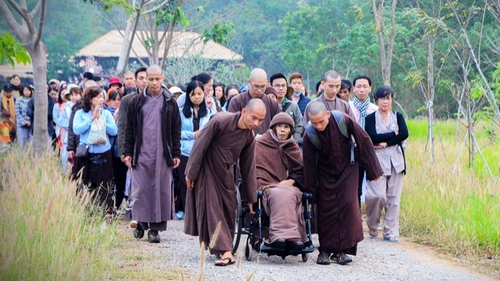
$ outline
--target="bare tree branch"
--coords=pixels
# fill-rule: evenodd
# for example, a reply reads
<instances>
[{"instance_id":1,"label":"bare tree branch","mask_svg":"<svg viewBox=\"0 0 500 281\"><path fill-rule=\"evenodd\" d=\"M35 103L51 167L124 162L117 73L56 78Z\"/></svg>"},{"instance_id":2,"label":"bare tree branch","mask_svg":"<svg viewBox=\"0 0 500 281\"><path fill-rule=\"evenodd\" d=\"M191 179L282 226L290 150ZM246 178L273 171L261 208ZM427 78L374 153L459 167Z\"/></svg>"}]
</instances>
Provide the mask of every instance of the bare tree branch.
<instances>
[{"instance_id":1,"label":"bare tree branch","mask_svg":"<svg viewBox=\"0 0 500 281\"><path fill-rule=\"evenodd\" d=\"M46 8L46 0L39 0L38 4L39 3L42 3L41 6L40 16L38 29L37 36L34 42L34 46L37 46L39 43L40 42L43 31L44 23Z\"/></svg>"},{"instance_id":2,"label":"bare tree branch","mask_svg":"<svg viewBox=\"0 0 500 281\"><path fill-rule=\"evenodd\" d=\"M20 25L12 14L10 10L7 6L5 2L6 1L0 1L0 12L3 16L6 23L16 36L16 37L22 41L24 41L24 37L25 37L28 31L26 30Z\"/></svg>"},{"instance_id":3,"label":"bare tree branch","mask_svg":"<svg viewBox=\"0 0 500 281\"><path fill-rule=\"evenodd\" d=\"M36 5L33 9L29 14L29 15L31 18L35 18L38 14L40 11L42 7L42 1L38 1Z\"/></svg>"},{"instance_id":4,"label":"bare tree branch","mask_svg":"<svg viewBox=\"0 0 500 281\"><path fill-rule=\"evenodd\" d=\"M162 8L170 2L169 0L166 0L164 1L157 6L149 10L144 11L143 14L148 14L156 11ZM154 2L156 1L151 1Z\"/></svg>"},{"instance_id":5,"label":"bare tree branch","mask_svg":"<svg viewBox=\"0 0 500 281\"><path fill-rule=\"evenodd\" d=\"M34 30L34 25L31 18L28 15L26 8L26 6L20 7L17 3L12 0L6 0L14 9L23 19L25 22L27 27L30 34L34 35L36 32L35 28Z\"/></svg>"}]
</instances>

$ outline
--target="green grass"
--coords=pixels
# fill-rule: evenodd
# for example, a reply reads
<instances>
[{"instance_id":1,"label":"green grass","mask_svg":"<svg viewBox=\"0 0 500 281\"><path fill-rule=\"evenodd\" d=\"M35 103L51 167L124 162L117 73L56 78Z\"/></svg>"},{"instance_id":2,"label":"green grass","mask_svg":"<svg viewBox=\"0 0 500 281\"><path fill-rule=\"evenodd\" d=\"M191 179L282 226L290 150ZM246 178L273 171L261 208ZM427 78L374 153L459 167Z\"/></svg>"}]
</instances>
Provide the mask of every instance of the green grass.
<instances>
[{"instance_id":1,"label":"green grass","mask_svg":"<svg viewBox=\"0 0 500 281\"><path fill-rule=\"evenodd\" d=\"M0 180L0 212L3 218L0 222L0 274L2 280L104 280L106 276L106 252L109 251L113 235L113 229L108 227L104 228L101 216L90 217L88 212L89 198L76 196L76 186L65 178L61 176L58 159L51 153L33 159L28 153L22 153L15 149L8 154L1 156L0 161L2 174Z\"/></svg>"},{"instance_id":2,"label":"green grass","mask_svg":"<svg viewBox=\"0 0 500 281\"><path fill-rule=\"evenodd\" d=\"M486 127L479 126L477 137L488 164L493 171L494 177L491 177L484 167L484 161L477 154L474 171L468 167L468 152L466 148L461 158L457 158L462 144L463 131L457 134L457 124L451 121L441 122L436 125L436 145L435 152L436 158L434 163L430 162L429 152L425 145L427 133L425 121L408 121L410 135L406 152L408 167L408 173L405 178L401 203L401 230L402 234L422 243L431 244L444 251L459 256L465 256L496 260L500 257L500 199L499 166L500 152L498 144L499 140L489 138L487 134L481 131ZM500 271L500 266L492 264Z\"/></svg>"}]
</instances>

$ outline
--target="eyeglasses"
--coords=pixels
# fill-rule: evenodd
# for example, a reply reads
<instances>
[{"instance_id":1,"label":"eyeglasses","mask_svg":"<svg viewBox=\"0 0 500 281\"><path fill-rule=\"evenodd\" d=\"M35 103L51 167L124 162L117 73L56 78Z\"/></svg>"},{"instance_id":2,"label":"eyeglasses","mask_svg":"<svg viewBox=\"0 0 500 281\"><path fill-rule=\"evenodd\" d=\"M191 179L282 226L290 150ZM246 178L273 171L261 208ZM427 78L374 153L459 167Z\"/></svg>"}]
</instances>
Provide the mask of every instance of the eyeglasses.
<instances>
[{"instance_id":1,"label":"eyeglasses","mask_svg":"<svg viewBox=\"0 0 500 281\"><path fill-rule=\"evenodd\" d=\"M370 87L369 85L357 85L354 87L358 88L362 89L360 88L366 89Z\"/></svg>"},{"instance_id":2,"label":"eyeglasses","mask_svg":"<svg viewBox=\"0 0 500 281\"><path fill-rule=\"evenodd\" d=\"M284 88L288 85L284 84L274 84L273 87L278 88Z\"/></svg>"},{"instance_id":3,"label":"eyeglasses","mask_svg":"<svg viewBox=\"0 0 500 281\"><path fill-rule=\"evenodd\" d=\"M260 90L264 91L266 89L267 85L255 85L252 83L250 83L251 86L257 90Z\"/></svg>"}]
</instances>

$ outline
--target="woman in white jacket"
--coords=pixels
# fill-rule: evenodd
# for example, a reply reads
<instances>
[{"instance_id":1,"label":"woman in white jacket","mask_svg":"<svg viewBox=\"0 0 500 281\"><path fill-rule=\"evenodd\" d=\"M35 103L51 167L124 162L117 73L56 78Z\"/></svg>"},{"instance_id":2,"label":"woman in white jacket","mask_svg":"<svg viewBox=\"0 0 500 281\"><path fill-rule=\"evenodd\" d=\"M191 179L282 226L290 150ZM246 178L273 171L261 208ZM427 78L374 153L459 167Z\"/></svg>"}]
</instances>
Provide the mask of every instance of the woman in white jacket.
<instances>
[{"instance_id":1,"label":"woman in white jacket","mask_svg":"<svg viewBox=\"0 0 500 281\"><path fill-rule=\"evenodd\" d=\"M406 172L406 167L404 155L403 143L408 137L408 130L403 115L397 112L392 112L392 104L394 97L394 91L388 86L381 86L376 92L374 96L379 109L373 113L368 115L365 120L365 129L373 142L378 159L384 173L380 180L376 181L369 181L365 198L367 219L367 224L369 228L369 236L375 239L378 235L378 231L382 209L385 209L384 230L383 236L385 241L399 243L399 211L400 201L403 183L403 177Z\"/></svg>"},{"instance_id":2,"label":"woman in white jacket","mask_svg":"<svg viewBox=\"0 0 500 281\"><path fill-rule=\"evenodd\" d=\"M202 82L195 80L187 84L186 93L186 98L183 106L179 106L182 127L181 136L181 161L180 165L177 169L177 178L174 190L175 198L175 209L177 218L181 220L184 216L184 210L187 187L184 174L190 153L196 139L200 134L201 131L209 121L211 116L215 113L211 109L207 108L205 101L204 86Z\"/></svg>"}]
</instances>

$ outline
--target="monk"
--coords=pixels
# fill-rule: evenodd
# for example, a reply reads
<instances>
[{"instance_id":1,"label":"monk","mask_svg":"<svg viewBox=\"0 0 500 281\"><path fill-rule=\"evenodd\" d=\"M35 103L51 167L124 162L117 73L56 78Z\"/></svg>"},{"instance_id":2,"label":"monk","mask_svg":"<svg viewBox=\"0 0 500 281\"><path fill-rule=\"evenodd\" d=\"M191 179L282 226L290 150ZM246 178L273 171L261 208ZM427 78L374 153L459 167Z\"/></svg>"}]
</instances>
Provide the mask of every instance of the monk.
<instances>
[{"instance_id":1,"label":"monk","mask_svg":"<svg viewBox=\"0 0 500 281\"><path fill-rule=\"evenodd\" d=\"M232 253L232 245L236 205L236 189L232 165L239 160L244 192L248 201L250 212L254 214L252 204L256 202L256 192L257 184L255 174L255 137L253 131L261 125L266 115L266 107L261 99L252 99L242 111L234 113L221 112L214 115L201 132L192 149L185 173L188 190L186 198L184 232L189 235L198 236L201 243L210 248L210 253L221 257L215 261L215 266L223 266L235 263ZM217 235L213 237L218 227Z\"/></svg>"},{"instance_id":2,"label":"monk","mask_svg":"<svg viewBox=\"0 0 500 281\"><path fill-rule=\"evenodd\" d=\"M147 69L146 73L148 84L142 93L136 95L131 99L127 109L127 120L122 152L125 164L132 170L132 191L131 198L133 202L132 211L132 220L139 222L134 231L134 237L139 239L143 237L144 231L149 229L148 234L149 243L160 243L160 237L158 232L166 230L168 220L172 219L173 201L172 187L173 181L173 169L179 167L181 155L180 145L181 133L181 121L178 106L172 95L162 84L164 78L161 67L153 65Z\"/></svg>"},{"instance_id":3,"label":"monk","mask_svg":"<svg viewBox=\"0 0 500 281\"><path fill-rule=\"evenodd\" d=\"M280 106L273 100L264 93L268 84L268 79L267 74L264 69L258 68L254 68L251 72L248 80L247 81L249 87L248 91L242 93L232 98L228 106L227 111L230 112L237 112L242 110L247 104L251 99L261 99L264 103L266 107L266 115L261 126L258 127L254 130L255 134L260 135L264 134L269 128L272 118L277 114L281 112Z\"/></svg>"},{"instance_id":4,"label":"monk","mask_svg":"<svg viewBox=\"0 0 500 281\"><path fill-rule=\"evenodd\" d=\"M326 71L322 80L321 81L321 85L323 88L323 90L318 97L312 100L308 105L314 102L319 102L323 103L328 110L338 110L347 114L352 118L354 118L353 113L349 104L340 98L336 97L339 92L342 84L342 77L337 71L333 70ZM307 114L304 114L304 126L307 124L308 120Z\"/></svg>"},{"instance_id":5,"label":"monk","mask_svg":"<svg viewBox=\"0 0 500 281\"><path fill-rule=\"evenodd\" d=\"M272 247L279 248L283 248L287 247L294 250L299 250L304 248L304 243L307 239L305 228L304 212L302 204L302 193L300 189L304 187L302 156L296 142L292 137L295 130L293 130L295 122L289 114L283 112L274 116L270 125L271 128L263 135L257 139L255 153L256 151L256 169L258 186L263 192L263 202L264 210L270 216L269 235L268 239Z\"/></svg>"},{"instance_id":6,"label":"monk","mask_svg":"<svg viewBox=\"0 0 500 281\"><path fill-rule=\"evenodd\" d=\"M358 204L357 188L358 180L358 159L366 164L366 171L368 180L376 180L384 173L378 162L372 142L366 132L353 120L347 114L343 114L345 120L344 124L350 137L344 135L332 113L320 102L311 102L305 111L311 123L307 126L313 126L320 142L319 149L314 143L310 134L306 133L303 140L303 151L305 186L306 191L313 194L312 202L316 202L318 206L318 219L319 255L316 263L324 265L330 264L331 259L342 265L352 262L352 258L345 254L357 255L357 243L363 240L363 231L360 210ZM351 145L353 137L357 146L357 156L351 163Z\"/></svg>"}]
</instances>

